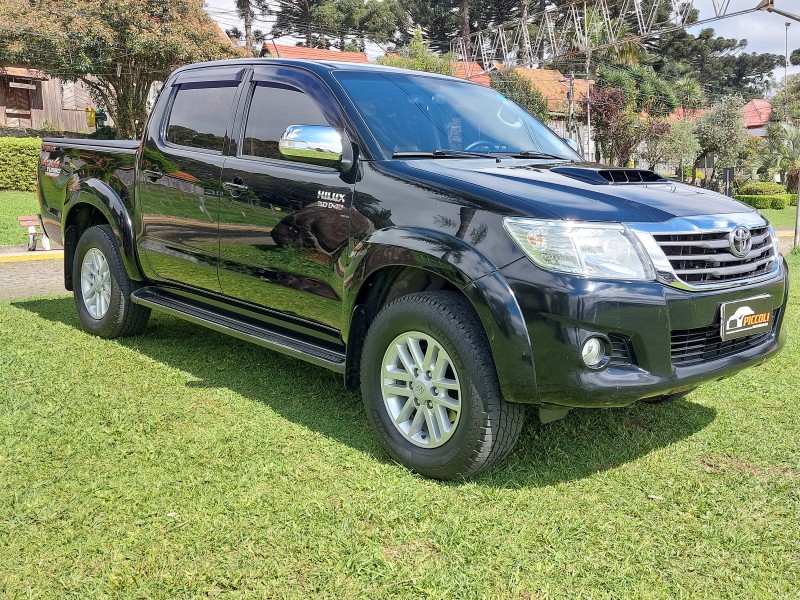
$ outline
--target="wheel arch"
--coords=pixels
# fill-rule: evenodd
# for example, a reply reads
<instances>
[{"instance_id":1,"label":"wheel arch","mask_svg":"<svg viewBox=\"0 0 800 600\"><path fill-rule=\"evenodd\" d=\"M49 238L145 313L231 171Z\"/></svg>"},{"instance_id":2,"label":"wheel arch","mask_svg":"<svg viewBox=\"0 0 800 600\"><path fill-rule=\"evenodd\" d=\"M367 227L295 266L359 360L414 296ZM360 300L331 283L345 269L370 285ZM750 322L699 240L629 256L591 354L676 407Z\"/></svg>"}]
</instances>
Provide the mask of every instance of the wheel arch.
<instances>
[{"instance_id":1,"label":"wheel arch","mask_svg":"<svg viewBox=\"0 0 800 600\"><path fill-rule=\"evenodd\" d=\"M346 318L342 334L347 344L346 384L350 387L358 387L362 344L369 325L383 306L400 296L421 291L450 290L462 294L469 302L481 322L490 348L503 395L509 402L538 403L538 396L531 344L524 318L512 291L494 265L470 246L458 239L444 240L440 232L388 230L392 235L375 235L354 247L345 279L344 307ZM410 238L414 243L407 244Z\"/></svg>"},{"instance_id":2,"label":"wheel arch","mask_svg":"<svg viewBox=\"0 0 800 600\"><path fill-rule=\"evenodd\" d=\"M69 290L73 290L73 265L74 253L81 235L91 226L105 224L110 225L120 251L123 264L130 279L140 281L144 279L136 258L135 247L135 235L129 205L110 186L99 180L83 180L73 192L70 200L65 207L62 224L64 243L64 267L65 287Z\"/></svg>"}]
</instances>

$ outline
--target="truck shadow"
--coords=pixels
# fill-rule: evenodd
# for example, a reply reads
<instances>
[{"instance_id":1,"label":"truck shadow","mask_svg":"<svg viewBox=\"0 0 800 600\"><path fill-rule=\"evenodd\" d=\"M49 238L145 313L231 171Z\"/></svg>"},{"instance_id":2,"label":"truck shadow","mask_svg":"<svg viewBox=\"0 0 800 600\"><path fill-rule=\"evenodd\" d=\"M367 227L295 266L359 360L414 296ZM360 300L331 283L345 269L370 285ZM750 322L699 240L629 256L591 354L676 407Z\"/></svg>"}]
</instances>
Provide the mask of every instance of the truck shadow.
<instances>
[{"instance_id":1,"label":"truck shadow","mask_svg":"<svg viewBox=\"0 0 800 600\"><path fill-rule=\"evenodd\" d=\"M359 393L345 388L339 375L245 342L202 328L167 315L154 313L143 336L120 340L116 343L191 376L186 387L228 389L246 398L264 404L284 418L345 444L380 462L391 463L374 438L364 415ZM657 449L667 447L696 433L713 421L716 411L712 408L684 400L665 405L638 404L628 408L574 411L563 420L546 425L539 424L534 411L530 411L524 430L512 455L502 463L471 481L482 486L503 488L542 487L584 478L638 459ZM13 306L33 313L49 321L62 323L80 330L72 298L13 301Z\"/></svg>"}]
</instances>

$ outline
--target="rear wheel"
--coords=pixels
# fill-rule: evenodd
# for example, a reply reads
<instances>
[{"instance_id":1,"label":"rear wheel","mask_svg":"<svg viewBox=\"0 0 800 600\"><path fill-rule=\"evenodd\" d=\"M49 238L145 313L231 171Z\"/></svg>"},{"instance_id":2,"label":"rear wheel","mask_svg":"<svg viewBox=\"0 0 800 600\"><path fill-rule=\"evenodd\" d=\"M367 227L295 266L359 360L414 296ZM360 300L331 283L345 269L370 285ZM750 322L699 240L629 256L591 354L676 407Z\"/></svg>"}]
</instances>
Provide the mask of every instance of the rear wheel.
<instances>
[{"instance_id":1,"label":"rear wheel","mask_svg":"<svg viewBox=\"0 0 800 600\"><path fill-rule=\"evenodd\" d=\"M136 284L127 276L113 232L108 225L99 225L88 228L81 237L76 248L73 265L73 284L74 296L80 320L87 331L104 338L112 338L136 335L143 330L150 316L150 309L134 304L129 297L136 288Z\"/></svg>"},{"instance_id":2,"label":"rear wheel","mask_svg":"<svg viewBox=\"0 0 800 600\"><path fill-rule=\"evenodd\" d=\"M362 394L368 418L387 453L397 461L426 476L441 479L461 479L475 474L495 464L512 450L524 422L524 406L506 402L501 395L491 353L480 322L466 299L456 292L424 292L401 297L384 308L372 323L365 339L361 369Z\"/></svg>"}]
</instances>

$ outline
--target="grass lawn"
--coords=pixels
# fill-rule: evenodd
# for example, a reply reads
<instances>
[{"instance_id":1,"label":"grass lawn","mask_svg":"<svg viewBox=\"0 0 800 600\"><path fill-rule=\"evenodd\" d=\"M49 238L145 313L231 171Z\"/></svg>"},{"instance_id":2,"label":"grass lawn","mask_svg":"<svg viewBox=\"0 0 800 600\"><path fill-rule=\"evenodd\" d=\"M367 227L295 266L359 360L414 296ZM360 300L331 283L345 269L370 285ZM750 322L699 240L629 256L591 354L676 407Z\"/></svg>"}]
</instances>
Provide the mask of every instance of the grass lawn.
<instances>
[{"instance_id":1,"label":"grass lawn","mask_svg":"<svg viewBox=\"0 0 800 600\"><path fill-rule=\"evenodd\" d=\"M416 477L388 460L370 434L357 394L344 389L337 375L163 315L155 315L143 337L107 342L80 331L71 297L0 302L0 597L148 597L227 596L363 598L421 598L709 597L794 598L800 589L800 323L800 288L794 285L788 317L789 343L779 358L727 380L708 384L674 405L574 412L562 421L543 426L531 418L511 459L488 473L467 483L445 484ZM800 270L800 256L791 256L792 267Z\"/></svg>"},{"instance_id":2,"label":"grass lawn","mask_svg":"<svg viewBox=\"0 0 800 600\"><path fill-rule=\"evenodd\" d=\"M37 215L39 211L35 193L4 190L0 190L0 245L12 245L27 244L27 230L19 226L17 216Z\"/></svg>"},{"instance_id":3,"label":"grass lawn","mask_svg":"<svg viewBox=\"0 0 800 600\"><path fill-rule=\"evenodd\" d=\"M766 209L759 210L760 213L769 220L773 227L789 227L793 228L795 225L797 207L793 206L789 206L782 210Z\"/></svg>"}]
</instances>

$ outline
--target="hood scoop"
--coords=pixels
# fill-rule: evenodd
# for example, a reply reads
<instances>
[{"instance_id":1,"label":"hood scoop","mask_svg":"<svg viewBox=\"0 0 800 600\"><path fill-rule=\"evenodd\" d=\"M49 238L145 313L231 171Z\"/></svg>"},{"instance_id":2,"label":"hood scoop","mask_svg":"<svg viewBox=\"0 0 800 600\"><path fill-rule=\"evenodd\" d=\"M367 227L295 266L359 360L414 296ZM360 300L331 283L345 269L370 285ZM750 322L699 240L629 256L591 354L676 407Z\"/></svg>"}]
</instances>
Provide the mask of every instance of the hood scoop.
<instances>
[{"instance_id":1,"label":"hood scoop","mask_svg":"<svg viewBox=\"0 0 800 600\"><path fill-rule=\"evenodd\" d=\"M667 179L650 170L620 168L565 167L554 167L549 171L596 185L626 184L668 183Z\"/></svg>"}]
</instances>

